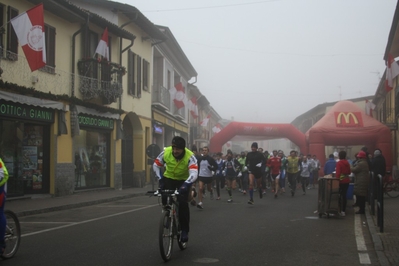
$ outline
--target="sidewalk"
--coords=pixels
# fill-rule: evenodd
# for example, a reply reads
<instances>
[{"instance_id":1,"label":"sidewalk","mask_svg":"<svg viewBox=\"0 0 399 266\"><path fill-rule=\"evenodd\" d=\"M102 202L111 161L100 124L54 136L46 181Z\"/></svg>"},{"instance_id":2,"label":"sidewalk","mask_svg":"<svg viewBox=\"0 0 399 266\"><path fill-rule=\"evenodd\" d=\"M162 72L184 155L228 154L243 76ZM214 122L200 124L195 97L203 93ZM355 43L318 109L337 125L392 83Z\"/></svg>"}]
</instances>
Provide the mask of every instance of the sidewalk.
<instances>
[{"instance_id":1,"label":"sidewalk","mask_svg":"<svg viewBox=\"0 0 399 266\"><path fill-rule=\"evenodd\" d=\"M147 191L152 190L152 186L148 185L142 188L131 188L120 190L116 190L109 188L78 192L72 195L60 197L51 197L47 195L39 195L16 199L7 199L6 208L15 212L19 217L24 216L42 213L69 209L92 205L145 195ZM399 265L399 198L392 198L384 197L384 232L380 234L380 230L377 226L377 217L370 214L369 208L366 208L366 215L368 227L379 259L380 265L384 266L395 265Z\"/></svg>"},{"instance_id":2,"label":"sidewalk","mask_svg":"<svg viewBox=\"0 0 399 266\"><path fill-rule=\"evenodd\" d=\"M152 190L152 185L148 185L141 188L130 188L121 190L117 190L109 188L100 189L96 189L88 191L80 191L68 196L56 197L52 197L49 195L31 195L20 198L8 198L5 205L5 209L8 209L16 213L19 217L24 216L69 209L92 205L140 196L144 196L146 192Z\"/></svg>"},{"instance_id":3,"label":"sidewalk","mask_svg":"<svg viewBox=\"0 0 399 266\"><path fill-rule=\"evenodd\" d=\"M370 231L374 245L376 251L380 262L380 265L384 266L393 265L399 265L399 198L391 198L384 196L384 232L380 234L380 229L377 225L377 217L370 214L370 209L366 207L366 215L368 227Z\"/></svg>"}]
</instances>

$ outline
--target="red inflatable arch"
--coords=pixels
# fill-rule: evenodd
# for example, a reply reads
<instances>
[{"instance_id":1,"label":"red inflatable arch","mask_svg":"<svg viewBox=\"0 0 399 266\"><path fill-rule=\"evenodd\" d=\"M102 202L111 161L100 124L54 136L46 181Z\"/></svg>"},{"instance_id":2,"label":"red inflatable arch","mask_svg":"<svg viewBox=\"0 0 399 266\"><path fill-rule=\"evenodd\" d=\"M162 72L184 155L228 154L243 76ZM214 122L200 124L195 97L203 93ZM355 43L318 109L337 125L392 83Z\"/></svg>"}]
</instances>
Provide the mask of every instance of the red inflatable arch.
<instances>
[{"instance_id":1,"label":"red inflatable arch","mask_svg":"<svg viewBox=\"0 0 399 266\"><path fill-rule=\"evenodd\" d=\"M325 146L335 146L340 145L344 146L357 145L364 145L368 147L369 152L373 152L377 148L381 149L382 153L386 160L386 166L389 171L392 166L392 158L391 149L392 145L390 129L375 119L367 115L354 103L350 101L340 101L333 106L330 111L311 128L306 133L309 145L309 152L316 155L320 160L321 164L324 165L326 159Z\"/></svg>"},{"instance_id":2,"label":"red inflatable arch","mask_svg":"<svg viewBox=\"0 0 399 266\"><path fill-rule=\"evenodd\" d=\"M210 143L209 147L211 152L220 152L224 144L231 139L236 136L248 136L249 140L251 136L255 136L266 137L263 139L269 139L286 138L290 140L297 145L302 153L307 153L306 138L304 134L291 124L269 124L257 123L235 122L231 122L224 128L210 139Z\"/></svg>"}]
</instances>

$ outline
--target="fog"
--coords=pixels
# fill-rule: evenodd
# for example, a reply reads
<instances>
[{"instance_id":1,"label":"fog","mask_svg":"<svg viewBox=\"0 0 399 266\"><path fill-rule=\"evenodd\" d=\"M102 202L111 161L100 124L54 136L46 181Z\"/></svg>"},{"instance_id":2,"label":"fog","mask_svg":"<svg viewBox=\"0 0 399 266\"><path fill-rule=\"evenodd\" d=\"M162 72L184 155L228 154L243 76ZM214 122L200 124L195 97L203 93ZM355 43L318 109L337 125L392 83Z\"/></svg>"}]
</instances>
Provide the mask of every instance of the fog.
<instances>
[{"instance_id":1,"label":"fog","mask_svg":"<svg viewBox=\"0 0 399 266\"><path fill-rule=\"evenodd\" d=\"M380 79L385 71L385 63L383 58L396 5L395 0L293 0L268 1L234 0L210 0L194 1L172 0L122 0L121 2L134 6L156 25L168 26L198 74L196 85L207 98L212 106L222 118L244 122L289 123L299 115L322 103L374 95Z\"/></svg>"}]
</instances>

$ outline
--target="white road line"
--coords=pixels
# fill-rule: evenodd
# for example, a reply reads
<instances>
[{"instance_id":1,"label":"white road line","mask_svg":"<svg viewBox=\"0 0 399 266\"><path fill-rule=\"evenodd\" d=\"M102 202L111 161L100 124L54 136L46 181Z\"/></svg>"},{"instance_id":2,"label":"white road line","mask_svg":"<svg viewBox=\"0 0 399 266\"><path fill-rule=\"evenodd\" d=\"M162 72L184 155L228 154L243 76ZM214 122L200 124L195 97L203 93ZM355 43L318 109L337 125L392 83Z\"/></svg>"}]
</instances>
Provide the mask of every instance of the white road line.
<instances>
[{"instance_id":1,"label":"white road line","mask_svg":"<svg viewBox=\"0 0 399 266\"><path fill-rule=\"evenodd\" d=\"M359 216L360 215L355 215L355 221L354 219L355 225L355 233L357 245L358 251L367 251L367 246L366 248L365 241L363 235L362 229L361 220Z\"/></svg>"},{"instance_id":2,"label":"white road line","mask_svg":"<svg viewBox=\"0 0 399 266\"><path fill-rule=\"evenodd\" d=\"M371 262L368 253L364 252L368 250L367 249L364 238L363 234L362 229L361 219L359 215L355 215L354 224L355 234L357 246L358 251L363 251L357 255L359 255L359 260L361 264L371 264Z\"/></svg>"},{"instance_id":3,"label":"white road line","mask_svg":"<svg viewBox=\"0 0 399 266\"><path fill-rule=\"evenodd\" d=\"M75 222L20 222L20 224L70 224Z\"/></svg>"},{"instance_id":4,"label":"white road line","mask_svg":"<svg viewBox=\"0 0 399 266\"><path fill-rule=\"evenodd\" d=\"M96 221L125 214L138 211L156 206L159 206L159 204L153 204L155 205L151 205L147 206L137 209L127 211L109 215L97 218L87 220L79 222L76 222L61 226L49 229L47 229L35 232L24 234L20 236L25 237L43 233L47 232L61 229L69 227L87 223Z\"/></svg>"},{"instance_id":5,"label":"white road line","mask_svg":"<svg viewBox=\"0 0 399 266\"><path fill-rule=\"evenodd\" d=\"M359 253L359 260L361 264L371 264L371 262L368 254L366 253Z\"/></svg>"},{"instance_id":6,"label":"white road line","mask_svg":"<svg viewBox=\"0 0 399 266\"><path fill-rule=\"evenodd\" d=\"M127 205L106 205L96 206L96 207L101 208L108 207L110 208L113 207L111 208L116 207L122 208L125 207L123 208L134 207L139 207L148 206L146 205L129 205L125 204Z\"/></svg>"}]
</instances>

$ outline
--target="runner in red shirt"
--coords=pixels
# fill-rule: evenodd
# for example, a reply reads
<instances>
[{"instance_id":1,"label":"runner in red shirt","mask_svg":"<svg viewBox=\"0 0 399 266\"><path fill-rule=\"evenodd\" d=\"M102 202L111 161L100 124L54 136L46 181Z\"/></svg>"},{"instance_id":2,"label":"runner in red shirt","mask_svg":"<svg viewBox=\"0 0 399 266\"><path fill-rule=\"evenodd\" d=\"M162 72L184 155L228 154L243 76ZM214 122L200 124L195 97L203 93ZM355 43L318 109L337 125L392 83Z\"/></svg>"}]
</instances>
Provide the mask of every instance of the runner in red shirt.
<instances>
[{"instance_id":1,"label":"runner in red shirt","mask_svg":"<svg viewBox=\"0 0 399 266\"><path fill-rule=\"evenodd\" d=\"M278 155L278 154L277 150L273 150L273 154L267 161L267 167L269 167L271 175L272 185L273 188L275 188L275 192L274 197L277 198L279 189L279 183L281 164L281 159Z\"/></svg>"}]
</instances>

